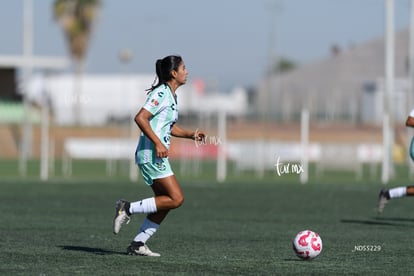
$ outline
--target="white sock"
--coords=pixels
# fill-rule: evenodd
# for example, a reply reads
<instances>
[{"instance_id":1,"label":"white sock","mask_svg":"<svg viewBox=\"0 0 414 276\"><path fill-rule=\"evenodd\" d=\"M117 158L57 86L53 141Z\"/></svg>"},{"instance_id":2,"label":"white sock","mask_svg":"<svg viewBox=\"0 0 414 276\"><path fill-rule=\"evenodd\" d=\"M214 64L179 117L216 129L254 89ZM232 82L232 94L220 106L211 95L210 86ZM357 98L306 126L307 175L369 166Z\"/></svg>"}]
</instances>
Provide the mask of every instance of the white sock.
<instances>
[{"instance_id":1,"label":"white sock","mask_svg":"<svg viewBox=\"0 0 414 276\"><path fill-rule=\"evenodd\" d=\"M151 221L147 218L146 218L142 224L140 228L139 232L135 238L134 237L134 241L139 242L141 242L145 244L150 237L155 234L160 225Z\"/></svg>"},{"instance_id":2,"label":"white sock","mask_svg":"<svg viewBox=\"0 0 414 276\"><path fill-rule=\"evenodd\" d=\"M406 188L405 186L403 187L399 187L390 189L389 192L390 198L400 198L406 196Z\"/></svg>"},{"instance_id":3,"label":"white sock","mask_svg":"<svg viewBox=\"0 0 414 276\"><path fill-rule=\"evenodd\" d=\"M131 214L138 213L143 213L147 214L150 213L154 213L158 210L157 209L155 202L155 198L153 197L151 198L143 199L143 200L135 202L131 202L130 204L130 208L129 210Z\"/></svg>"}]
</instances>

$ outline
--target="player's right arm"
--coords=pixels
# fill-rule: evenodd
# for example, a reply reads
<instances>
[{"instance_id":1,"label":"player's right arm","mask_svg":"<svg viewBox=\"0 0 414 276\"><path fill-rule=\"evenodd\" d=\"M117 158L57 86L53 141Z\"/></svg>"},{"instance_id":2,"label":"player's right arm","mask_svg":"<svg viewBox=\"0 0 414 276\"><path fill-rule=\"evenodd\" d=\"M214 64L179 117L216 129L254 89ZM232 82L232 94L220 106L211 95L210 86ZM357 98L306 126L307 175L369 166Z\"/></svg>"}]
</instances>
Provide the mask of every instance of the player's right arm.
<instances>
[{"instance_id":1,"label":"player's right arm","mask_svg":"<svg viewBox=\"0 0 414 276\"><path fill-rule=\"evenodd\" d=\"M154 143L156 152L156 156L159 158L163 158L168 157L168 150L158 137L154 132L151 127L150 122L150 118L154 115L149 112L149 111L142 107L135 117L135 121L138 126L145 135Z\"/></svg>"},{"instance_id":2,"label":"player's right arm","mask_svg":"<svg viewBox=\"0 0 414 276\"><path fill-rule=\"evenodd\" d=\"M411 127L414 128L414 117L410 116L408 116L406 121L406 125L407 127Z\"/></svg>"}]
</instances>

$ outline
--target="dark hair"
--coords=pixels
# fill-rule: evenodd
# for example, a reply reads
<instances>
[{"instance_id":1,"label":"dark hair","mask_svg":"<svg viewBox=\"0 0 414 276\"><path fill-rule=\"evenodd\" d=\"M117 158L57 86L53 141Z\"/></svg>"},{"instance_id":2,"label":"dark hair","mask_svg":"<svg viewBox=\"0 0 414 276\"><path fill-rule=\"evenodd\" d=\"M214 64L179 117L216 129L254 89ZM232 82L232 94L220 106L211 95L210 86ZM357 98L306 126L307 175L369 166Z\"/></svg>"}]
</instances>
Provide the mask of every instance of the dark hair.
<instances>
[{"instance_id":1,"label":"dark hair","mask_svg":"<svg viewBox=\"0 0 414 276\"><path fill-rule=\"evenodd\" d=\"M172 79L172 76L171 71L176 70L174 71L178 71L178 66L182 63L182 59L181 56L175 55L170 55L156 61L156 75L157 75L151 87L145 91L151 92L152 91L163 84L164 84ZM158 82L156 85L155 83L158 78Z\"/></svg>"}]
</instances>

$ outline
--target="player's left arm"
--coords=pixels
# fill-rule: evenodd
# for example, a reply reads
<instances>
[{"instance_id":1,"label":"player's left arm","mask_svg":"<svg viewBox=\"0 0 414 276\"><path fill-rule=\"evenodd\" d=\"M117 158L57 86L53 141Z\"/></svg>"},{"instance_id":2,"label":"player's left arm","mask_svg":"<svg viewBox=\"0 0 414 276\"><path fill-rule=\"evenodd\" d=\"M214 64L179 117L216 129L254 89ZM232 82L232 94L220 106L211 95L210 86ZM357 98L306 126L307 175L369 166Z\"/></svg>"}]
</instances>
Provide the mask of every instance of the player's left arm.
<instances>
[{"instance_id":1,"label":"player's left arm","mask_svg":"<svg viewBox=\"0 0 414 276\"><path fill-rule=\"evenodd\" d=\"M200 141L204 140L205 136L205 133L197 130L195 131L191 131L184 129L180 127L176 124L175 123L171 130L171 135L175 137L182 138L186 138L194 140Z\"/></svg>"}]
</instances>

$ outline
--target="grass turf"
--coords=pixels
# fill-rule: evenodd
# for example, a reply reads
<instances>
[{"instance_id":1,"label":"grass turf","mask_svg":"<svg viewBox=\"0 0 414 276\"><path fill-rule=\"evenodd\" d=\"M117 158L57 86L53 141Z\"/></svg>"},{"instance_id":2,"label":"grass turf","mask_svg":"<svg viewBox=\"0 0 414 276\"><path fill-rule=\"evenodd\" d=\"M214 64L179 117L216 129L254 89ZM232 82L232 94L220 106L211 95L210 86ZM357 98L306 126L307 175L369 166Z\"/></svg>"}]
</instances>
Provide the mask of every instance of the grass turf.
<instances>
[{"instance_id":1,"label":"grass turf","mask_svg":"<svg viewBox=\"0 0 414 276\"><path fill-rule=\"evenodd\" d=\"M413 252L407 244L410 240L407 235L414 229L414 218L410 212L414 203L409 199L391 201L380 217L375 212L379 184L347 183L337 184L333 182L301 184L274 177L266 180L249 183L235 180L220 184L203 180L181 180L186 199L185 204L180 208L171 212L157 233L148 244L153 251L162 253L160 258L126 256L125 250L142 222L143 215L134 216L130 224L125 226L117 236L112 234L112 221L114 213L114 203L120 196L132 201L151 195L150 189L143 184L113 179L96 181L90 180L53 180L45 183L37 180L7 179L0 182L0 275L222 275L340 275L345 274L368 275L403 275L408 274ZM291 242L295 234L303 229L312 229L319 233L323 240L323 253L314 261L301 261L293 253Z\"/></svg>"}]
</instances>

